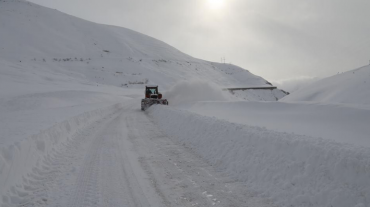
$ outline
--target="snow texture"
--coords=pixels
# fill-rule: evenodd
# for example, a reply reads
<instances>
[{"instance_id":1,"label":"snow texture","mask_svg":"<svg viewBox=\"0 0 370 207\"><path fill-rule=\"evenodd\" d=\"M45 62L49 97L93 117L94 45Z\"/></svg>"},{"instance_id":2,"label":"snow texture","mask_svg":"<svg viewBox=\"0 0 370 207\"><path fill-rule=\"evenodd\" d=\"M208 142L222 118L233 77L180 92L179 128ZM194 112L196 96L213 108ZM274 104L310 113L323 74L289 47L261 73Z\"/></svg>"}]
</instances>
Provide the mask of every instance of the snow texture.
<instances>
[{"instance_id":1,"label":"snow texture","mask_svg":"<svg viewBox=\"0 0 370 207\"><path fill-rule=\"evenodd\" d=\"M253 127L229 122L210 117L206 117L177 109L160 106L150 108L149 113L159 125L166 134L192 150L220 170L227 173L239 181L246 182L246 186L264 196L271 197L278 206L315 206L320 207L333 206L337 207L360 206L369 206L370 192L370 153L368 149L345 144L341 144L327 140L300 135L278 132L259 127Z\"/></svg>"},{"instance_id":2,"label":"snow texture","mask_svg":"<svg viewBox=\"0 0 370 207\"><path fill-rule=\"evenodd\" d=\"M58 151L57 149L62 147L73 141L71 137L78 132L78 130L111 113L115 113L119 109L119 105L115 105L110 107L89 112L87 112L57 124L52 127L42 131L38 134L34 135L12 145L0 148L0 192L3 196L1 201L8 203L10 199L5 195L8 189L14 188L16 186L24 186L25 189L28 183L24 181L29 177L27 175L35 171L40 164L40 162L46 160L51 156L57 156ZM22 192L16 193L22 198ZM18 204L18 200L13 202Z\"/></svg>"},{"instance_id":3,"label":"snow texture","mask_svg":"<svg viewBox=\"0 0 370 207\"><path fill-rule=\"evenodd\" d=\"M360 146L370 147L370 130L369 126L370 120L370 112L369 108L360 108L351 106L343 105L308 103L298 102L300 103L268 102L256 102L234 101L226 102L199 102L194 104L190 104L184 107L190 111L204 116L215 117L231 122L246 125L264 127L277 131L308 135L314 137L318 137L344 143Z\"/></svg>"}]
</instances>

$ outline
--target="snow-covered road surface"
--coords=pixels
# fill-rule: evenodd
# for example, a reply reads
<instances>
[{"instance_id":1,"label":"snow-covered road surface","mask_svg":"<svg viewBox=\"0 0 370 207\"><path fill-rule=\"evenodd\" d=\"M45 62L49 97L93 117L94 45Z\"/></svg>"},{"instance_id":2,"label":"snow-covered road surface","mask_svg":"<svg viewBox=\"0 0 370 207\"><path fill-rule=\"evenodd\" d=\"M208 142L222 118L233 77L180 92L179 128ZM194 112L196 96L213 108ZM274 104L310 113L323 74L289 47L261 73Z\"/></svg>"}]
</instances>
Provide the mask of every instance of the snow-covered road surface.
<instances>
[{"instance_id":1,"label":"snow-covered road surface","mask_svg":"<svg viewBox=\"0 0 370 207\"><path fill-rule=\"evenodd\" d=\"M70 141L48 156L34 168L32 173L25 177L23 182L24 188L13 187L9 196L3 198L4 206L116 206L233 206L271 206L269 201L257 198L241 183L231 180L220 172L216 172L213 167L194 154L187 148L176 143L171 139L163 134L145 113L141 112L137 106L137 100L124 105L117 111L106 116L79 130L71 137Z\"/></svg>"}]
</instances>

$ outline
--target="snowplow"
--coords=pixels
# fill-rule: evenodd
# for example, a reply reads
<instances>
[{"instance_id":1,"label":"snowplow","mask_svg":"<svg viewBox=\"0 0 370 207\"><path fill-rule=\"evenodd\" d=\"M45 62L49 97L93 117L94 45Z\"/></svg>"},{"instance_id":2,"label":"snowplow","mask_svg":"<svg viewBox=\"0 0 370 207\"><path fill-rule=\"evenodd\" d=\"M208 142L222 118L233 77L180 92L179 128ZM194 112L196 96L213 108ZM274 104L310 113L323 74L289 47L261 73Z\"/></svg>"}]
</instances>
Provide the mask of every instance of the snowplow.
<instances>
[{"instance_id":1,"label":"snowplow","mask_svg":"<svg viewBox=\"0 0 370 207\"><path fill-rule=\"evenodd\" d=\"M156 85L147 85L145 88L145 98L141 100L141 110L143 111L147 109L149 107L155 104L168 105L168 103L167 99L162 99L162 95L158 90L158 86Z\"/></svg>"}]
</instances>

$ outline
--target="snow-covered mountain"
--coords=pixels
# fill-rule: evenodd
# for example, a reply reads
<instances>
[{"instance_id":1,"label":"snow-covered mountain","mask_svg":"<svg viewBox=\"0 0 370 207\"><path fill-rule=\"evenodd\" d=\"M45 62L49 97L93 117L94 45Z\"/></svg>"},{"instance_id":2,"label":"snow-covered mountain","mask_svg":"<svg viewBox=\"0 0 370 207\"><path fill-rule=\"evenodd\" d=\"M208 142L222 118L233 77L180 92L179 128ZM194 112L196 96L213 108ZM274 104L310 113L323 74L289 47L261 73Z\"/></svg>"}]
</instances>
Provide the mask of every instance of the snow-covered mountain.
<instances>
[{"instance_id":1,"label":"snow-covered mountain","mask_svg":"<svg viewBox=\"0 0 370 207\"><path fill-rule=\"evenodd\" d=\"M293 101L325 102L330 103L338 103L353 104L366 105L370 104L370 65L368 65L363 67L336 75L328 78L322 79L299 90L283 98L282 101L292 102Z\"/></svg>"},{"instance_id":2,"label":"snow-covered mountain","mask_svg":"<svg viewBox=\"0 0 370 207\"><path fill-rule=\"evenodd\" d=\"M31 70L39 71L43 73L57 74L68 78L72 77L98 84L112 85L119 87L134 87L143 83L156 84L165 89L180 80L186 80L197 79L214 83L221 87L250 86L269 86L268 82L262 78L254 75L247 71L234 65L208 62L194 58L158 40L128 29L94 23L71 16L52 9L46 8L29 2L16 0L6 0L0 2L0 9L1 39L0 48L0 55L2 68L12 65L16 67L32 66L27 72Z\"/></svg>"}]
</instances>

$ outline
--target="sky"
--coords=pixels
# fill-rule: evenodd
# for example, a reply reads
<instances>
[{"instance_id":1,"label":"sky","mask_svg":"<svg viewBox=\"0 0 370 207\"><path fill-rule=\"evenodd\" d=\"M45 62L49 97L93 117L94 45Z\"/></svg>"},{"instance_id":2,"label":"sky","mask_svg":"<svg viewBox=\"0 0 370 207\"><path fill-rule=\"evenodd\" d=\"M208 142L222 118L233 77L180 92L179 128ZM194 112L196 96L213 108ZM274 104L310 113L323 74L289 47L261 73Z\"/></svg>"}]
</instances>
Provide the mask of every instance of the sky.
<instances>
[{"instance_id":1,"label":"sky","mask_svg":"<svg viewBox=\"0 0 370 207\"><path fill-rule=\"evenodd\" d=\"M330 76L369 64L370 56L370 0L312 0L308 1L286 0L103 0L29 0L33 2L94 22L125 27L145 34L161 40L194 57L220 63L223 56L226 62L240 66L272 82L283 82L287 80L291 83Z\"/></svg>"}]
</instances>

